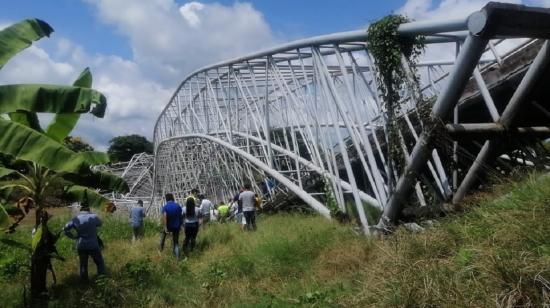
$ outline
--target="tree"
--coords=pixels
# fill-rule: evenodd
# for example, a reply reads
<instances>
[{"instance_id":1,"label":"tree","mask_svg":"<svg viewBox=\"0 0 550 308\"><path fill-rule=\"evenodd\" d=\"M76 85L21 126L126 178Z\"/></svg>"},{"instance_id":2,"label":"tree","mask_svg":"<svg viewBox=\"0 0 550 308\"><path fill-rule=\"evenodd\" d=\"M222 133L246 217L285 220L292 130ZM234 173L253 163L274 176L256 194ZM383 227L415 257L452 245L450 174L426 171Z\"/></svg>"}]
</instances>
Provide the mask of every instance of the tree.
<instances>
[{"instance_id":1,"label":"tree","mask_svg":"<svg viewBox=\"0 0 550 308\"><path fill-rule=\"evenodd\" d=\"M147 153L153 153L153 144L144 137L139 135L133 134L134 135L120 136L112 138L109 142L110 145L107 152L109 154L111 161L116 162L123 162L130 161L133 155L144 152Z\"/></svg>"},{"instance_id":2,"label":"tree","mask_svg":"<svg viewBox=\"0 0 550 308\"><path fill-rule=\"evenodd\" d=\"M85 200L93 206L100 206L110 201L95 191L99 189L123 192L128 190L127 184L121 179L109 173L93 171L91 166L109 162L108 156L104 153L86 151L78 153L66 147L62 143L75 126L81 113L90 113L97 117L103 117L106 109L106 98L100 92L90 89L92 82L92 76L89 70L85 69L72 86L44 85L35 84L21 85L0 85L0 152L3 158L0 168L0 179L9 179L0 188L0 222L6 223L5 217L9 214L4 204L15 203L15 214L10 215L14 220L7 230L11 233L31 209L36 209L35 233L32 238L31 269L31 296L36 300L46 289L46 273L51 267L51 258L56 256L55 243L58 237L49 231L47 223L49 216L45 208L56 205L59 200L66 202ZM20 22L0 31L0 68L12 57L20 51L30 46L32 42L50 34L54 30L46 23L36 18ZM41 128L36 112L55 113L54 118L46 130Z\"/></svg>"},{"instance_id":3,"label":"tree","mask_svg":"<svg viewBox=\"0 0 550 308\"><path fill-rule=\"evenodd\" d=\"M94 151L94 148L89 144L84 141L81 137L77 136L68 136L63 139L63 143L66 147L75 152L79 152Z\"/></svg>"}]
</instances>

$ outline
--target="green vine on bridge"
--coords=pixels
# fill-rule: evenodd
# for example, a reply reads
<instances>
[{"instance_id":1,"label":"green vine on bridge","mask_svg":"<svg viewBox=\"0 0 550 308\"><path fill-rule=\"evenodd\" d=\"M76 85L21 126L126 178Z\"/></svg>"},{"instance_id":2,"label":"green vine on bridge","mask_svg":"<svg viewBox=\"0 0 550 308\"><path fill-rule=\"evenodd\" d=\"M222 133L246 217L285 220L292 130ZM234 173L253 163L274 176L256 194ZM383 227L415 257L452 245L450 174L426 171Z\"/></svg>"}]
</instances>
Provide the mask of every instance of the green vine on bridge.
<instances>
[{"instance_id":1,"label":"green vine on bridge","mask_svg":"<svg viewBox=\"0 0 550 308\"><path fill-rule=\"evenodd\" d=\"M389 15L370 25L367 32L367 47L375 62L378 72L378 89L381 96L386 117L387 149L388 164L391 171L394 167L400 173L402 172L406 161L406 156L403 150L398 127L399 103L402 99L401 94L406 87L420 99L418 76L415 66L424 49L424 36L407 36L399 35L398 29L401 24L410 21L406 17L399 15Z\"/></svg>"}]
</instances>

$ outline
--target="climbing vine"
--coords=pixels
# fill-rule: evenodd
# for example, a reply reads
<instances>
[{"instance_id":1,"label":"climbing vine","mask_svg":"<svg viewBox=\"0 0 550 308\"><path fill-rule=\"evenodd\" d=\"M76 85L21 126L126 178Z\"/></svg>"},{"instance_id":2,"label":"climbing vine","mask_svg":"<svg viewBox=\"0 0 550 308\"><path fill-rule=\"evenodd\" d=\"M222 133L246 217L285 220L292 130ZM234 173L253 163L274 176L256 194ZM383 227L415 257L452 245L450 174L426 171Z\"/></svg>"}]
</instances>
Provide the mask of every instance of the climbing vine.
<instances>
[{"instance_id":1,"label":"climbing vine","mask_svg":"<svg viewBox=\"0 0 550 308\"><path fill-rule=\"evenodd\" d=\"M424 50L424 36L407 36L399 35L398 30L399 25L409 21L406 17L399 15L389 15L370 25L367 34L367 47L375 62L378 71L377 78L378 89L383 102L382 106L386 119L387 153L389 170L395 169L400 174L403 170L406 159L398 126L399 103L402 99L401 95L406 88L418 99L420 99L418 76L415 67L419 57Z\"/></svg>"}]
</instances>

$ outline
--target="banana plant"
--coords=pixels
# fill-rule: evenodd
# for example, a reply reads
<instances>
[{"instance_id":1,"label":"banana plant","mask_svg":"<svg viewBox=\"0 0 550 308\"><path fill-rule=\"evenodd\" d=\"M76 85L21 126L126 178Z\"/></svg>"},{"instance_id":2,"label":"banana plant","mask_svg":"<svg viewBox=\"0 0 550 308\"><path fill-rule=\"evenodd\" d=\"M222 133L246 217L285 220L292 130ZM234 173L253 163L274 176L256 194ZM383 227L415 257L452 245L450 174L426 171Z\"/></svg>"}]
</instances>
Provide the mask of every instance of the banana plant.
<instances>
[{"instance_id":1,"label":"banana plant","mask_svg":"<svg viewBox=\"0 0 550 308\"><path fill-rule=\"evenodd\" d=\"M92 75L87 67L71 86L34 84L0 85L0 154L11 158L17 163L0 166L0 180L4 180L0 188L0 225L8 214L3 204L13 202L13 195L18 193L15 209L18 216L8 229L11 233L32 206L36 211L35 233L32 240L31 269L31 295L36 296L46 291L46 272L51 266L51 260L57 237L48 230L47 221L49 216L44 208L57 205L51 203L81 201L85 200L97 208L110 202L96 190L113 190L123 193L128 191L128 185L120 178L110 173L91 170L91 166L108 163L109 159L105 153L95 152L75 153L62 144L63 139L68 136L77 123L81 114L88 113L100 118L104 116L107 104L105 96L92 88ZM46 22L36 19L28 19L15 24L0 31L0 69L16 54L29 46L35 41L51 34L53 30ZM45 130L41 127L37 113L54 113L54 118Z\"/></svg>"}]
</instances>

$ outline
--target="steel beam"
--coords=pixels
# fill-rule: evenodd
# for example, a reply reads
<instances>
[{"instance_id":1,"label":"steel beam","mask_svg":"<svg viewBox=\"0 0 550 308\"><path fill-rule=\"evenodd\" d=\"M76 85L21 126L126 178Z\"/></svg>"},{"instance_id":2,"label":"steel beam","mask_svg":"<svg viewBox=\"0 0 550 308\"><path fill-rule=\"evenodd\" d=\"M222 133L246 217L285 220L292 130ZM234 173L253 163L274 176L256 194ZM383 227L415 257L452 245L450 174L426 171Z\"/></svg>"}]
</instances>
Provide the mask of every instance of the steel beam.
<instances>
[{"instance_id":1,"label":"steel beam","mask_svg":"<svg viewBox=\"0 0 550 308\"><path fill-rule=\"evenodd\" d=\"M307 204L322 215L330 219L330 211L325 206L295 184L293 183L277 171L271 168L260 160L252 155L229 143L209 135L201 134L186 134L188 135L170 138L162 141L159 147L164 143L169 142L174 140L196 138L201 138L220 145L248 161L271 176L273 178L288 188Z\"/></svg>"},{"instance_id":2,"label":"steel beam","mask_svg":"<svg viewBox=\"0 0 550 308\"><path fill-rule=\"evenodd\" d=\"M498 124L504 127L509 127L513 124L518 111L522 106L529 102L528 97L532 91L540 77L546 72L550 61L550 48L547 40L544 44L526 73L518 87L504 110ZM453 203L459 203L476 182L478 175L489 158L493 156L498 146L498 141L492 140L487 140L484 144L455 194L453 197Z\"/></svg>"},{"instance_id":3,"label":"steel beam","mask_svg":"<svg viewBox=\"0 0 550 308\"><path fill-rule=\"evenodd\" d=\"M470 35L466 40L458 57L445 89L438 97L430 116L434 123L439 123L448 116L458 101L484 50L488 40ZM424 130L412 151L409 161L404 170L404 174L400 178L393 194L387 204L377 227L385 230L390 222L394 222L403 205L406 203L419 172L425 164L430 154L430 146L431 140L434 136L436 127L431 127Z\"/></svg>"}]
</instances>

